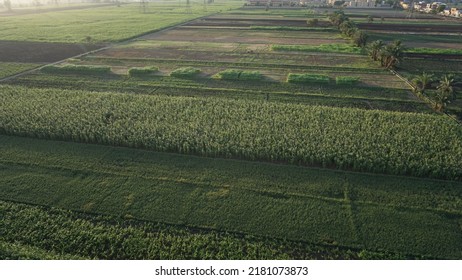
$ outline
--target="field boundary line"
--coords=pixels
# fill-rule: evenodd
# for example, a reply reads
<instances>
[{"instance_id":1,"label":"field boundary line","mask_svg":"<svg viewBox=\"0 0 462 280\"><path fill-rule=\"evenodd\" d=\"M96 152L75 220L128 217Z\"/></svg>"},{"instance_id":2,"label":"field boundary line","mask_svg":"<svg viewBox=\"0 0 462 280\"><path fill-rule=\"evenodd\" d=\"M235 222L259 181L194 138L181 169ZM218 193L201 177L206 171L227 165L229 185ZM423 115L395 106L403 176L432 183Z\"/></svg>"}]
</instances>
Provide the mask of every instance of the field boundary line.
<instances>
[{"instance_id":1,"label":"field boundary line","mask_svg":"<svg viewBox=\"0 0 462 280\"><path fill-rule=\"evenodd\" d=\"M70 59L76 59L88 55L92 54L115 47L121 45L132 42L144 36L151 34L163 32L170 30L189 23L198 20L211 16L215 15L220 13L216 13L212 14L206 15L189 20L175 24L175 25L168 26L158 29L145 32L121 41L115 42L103 47L80 54L63 59L55 62L45 64L10 76L5 77L0 79L0 83L2 83L25 75L30 74L45 67L50 66L56 65L64 62Z\"/></svg>"}]
</instances>

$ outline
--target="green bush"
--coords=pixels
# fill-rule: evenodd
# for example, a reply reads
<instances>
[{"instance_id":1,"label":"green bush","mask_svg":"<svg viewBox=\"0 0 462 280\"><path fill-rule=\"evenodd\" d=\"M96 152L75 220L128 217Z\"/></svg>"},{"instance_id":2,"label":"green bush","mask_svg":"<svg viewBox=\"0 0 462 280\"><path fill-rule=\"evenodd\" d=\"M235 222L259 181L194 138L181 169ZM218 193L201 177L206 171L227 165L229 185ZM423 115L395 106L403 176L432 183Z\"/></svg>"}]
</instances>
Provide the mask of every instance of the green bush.
<instances>
[{"instance_id":1,"label":"green bush","mask_svg":"<svg viewBox=\"0 0 462 280\"><path fill-rule=\"evenodd\" d=\"M315 74L299 74L289 73L287 80L288 83L318 83L325 84L329 83L329 78L327 75Z\"/></svg>"},{"instance_id":2,"label":"green bush","mask_svg":"<svg viewBox=\"0 0 462 280\"><path fill-rule=\"evenodd\" d=\"M98 74L96 75L104 74L108 74L111 72L111 68L107 66L82 65L78 65L69 64L62 66L51 65L47 66L46 66L41 69L41 71L48 73L58 73L58 74L62 73L67 74L65 73L76 74Z\"/></svg>"},{"instance_id":3,"label":"green bush","mask_svg":"<svg viewBox=\"0 0 462 280\"><path fill-rule=\"evenodd\" d=\"M182 78L190 78L195 76L201 72L201 70L197 68L191 67L184 67L173 70L170 74L170 76Z\"/></svg>"},{"instance_id":4,"label":"green bush","mask_svg":"<svg viewBox=\"0 0 462 280\"><path fill-rule=\"evenodd\" d=\"M130 77L141 76L149 75L154 73L158 71L159 70L158 67L154 67L153 66L149 67L145 67L139 68L141 67L135 67L131 68L128 70L128 74Z\"/></svg>"},{"instance_id":5,"label":"green bush","mask_svg":"<svg viewBox=\"0 0 462 280\"><path fill-rule=\"evenodd\" d=\"M336 84L339 85L354 85L358 83L359 81L359 77L345 76L339 76L337 77L336 78Z\"/></svg>"},{"instance_id":6,"label":"green bush","mask_svg":"<svg viewBox=\"0 0 462 280\"><path fill-rule=\"evenodd\" d=\"M231 69L227 69L216 74L214 77L218 79L227 80L237 80L250 81L261 80L263 79L263 75L258 71L251 71L241 70Z\"/></svg>"}]
</instances>

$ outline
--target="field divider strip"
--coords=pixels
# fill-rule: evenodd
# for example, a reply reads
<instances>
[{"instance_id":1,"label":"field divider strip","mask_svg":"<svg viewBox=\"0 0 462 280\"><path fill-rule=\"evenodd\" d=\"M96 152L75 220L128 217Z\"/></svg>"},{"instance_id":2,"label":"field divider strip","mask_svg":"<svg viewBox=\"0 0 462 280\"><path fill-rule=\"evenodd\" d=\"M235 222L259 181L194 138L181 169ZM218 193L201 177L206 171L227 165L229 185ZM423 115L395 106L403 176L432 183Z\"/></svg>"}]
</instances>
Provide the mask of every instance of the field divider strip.
<instances>
[{"instance_id":1,"label":"field divider strip","mask_svg":"<svg viewBox=\"0 0 462 280\"><path fill-rule=\"evenodd\" d=\"M409 86L412 90L413 95L422 100L429 105L429 107L433 110L434 107L436 103L432 100L422 94L421 95L417 95L414 93L416 89L416 87L406 78L401 75L396 71L392 69L390 69L390 72L403 81ZM453 120L460 125L462 125L462 121L461 121L455 117L445 112L439 112L442 114Z\"/></svg>"}]
</instances>

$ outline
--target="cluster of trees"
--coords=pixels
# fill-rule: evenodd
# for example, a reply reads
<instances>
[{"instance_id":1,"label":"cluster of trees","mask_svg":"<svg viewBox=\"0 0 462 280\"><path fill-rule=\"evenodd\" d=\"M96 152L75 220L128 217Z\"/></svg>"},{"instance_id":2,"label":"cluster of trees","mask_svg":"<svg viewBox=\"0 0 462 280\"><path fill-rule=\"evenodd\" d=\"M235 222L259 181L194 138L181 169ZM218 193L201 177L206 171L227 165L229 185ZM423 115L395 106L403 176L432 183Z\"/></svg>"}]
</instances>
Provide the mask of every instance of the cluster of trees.
<instances>
[{"instance_id":1,"label":"cluster of trees","mask_svg":"<svg viewBox=\"0 0 462 280\"><path fill-rule=\"evenodd\" d=\"M354 45L358 47L366 47L368 37L366 33L358 29L354 23L345 15L343 11L337 11L332 14L329 17L330 22L339 29L342 34L351 39Z\"/></svg>"},{"instance_id":2,"label":"cluster of trees","mask_svg":"<svg viewBox=\"0 0 462 280\"><path fill-rule=\"evenodd\" d=\"M386 44L381 40L377 40L367 44L366 48L370 57L375 61L379 61L382 66L388 69L393 69L396 65L400 63L403 57L404 52L405 48L400 40L396 40L390 43Z\"/></svg>"},{"instance_id":3,"label":"cluster of trees","mask_svg":"<svg viewBox=\"0 0 462 280\"><path fill-rule=\"evenodd\" d=\"M367 41L368 37L366 33L359 30L353 22L345 15L343 11L337 11L329 16L330 22L339 29L341 33L351 39L355 46L366 49L369 55L374 61L378 61L385 69L394 69L401 61L404 55L405 48L401 41L397 40L390 43L386 44L381 40L377 40L369 43ZM456 99L456 93L454 87L454 75L443 75L439 80L434 78L434 76L423 72L422 75L415 77L412 81L415 94L423 95L426 89L431 88L436 89L436 93L433 98L434 106L437 111L444 111L448 104ZM372 22L371 16L367 21Z\"/></svg>"},{"instance_id":4,"label":"cluster of trees","mask_svg":"<svg viewBox=\"0 0 462 280\"><path fill-rule=\"evenodd\" d=\"M352 40L352 42L355 46L367 49L368 53L374 61L380 61L382 66L388 69L393 69L401 60L403 56L404 47L400 41L395 41L386 45L383 41L379 40L372 42L368 44L368 35L364 32L358 29L354 23L345 15L343 11L337 11L332 14L329 17L330 22L339 29L341 33Z\"/></svg>"},{"instance_id":5,"label":"cluster of trees","mask_svg":"<svg viewBox=\"0 0 462 280\"><path fill-rule=\"evenodd\" d=\"M450 74L444 75L439 79L435 79L434 75L423 72L421 75L415 77L412 81L415 94L424 95L427 89L436 89L436 93L433 98L434 106L437 111L444 111L448 104L456 100L456 92L454 88L454 76Z\"/></svg>"}]
</instances>

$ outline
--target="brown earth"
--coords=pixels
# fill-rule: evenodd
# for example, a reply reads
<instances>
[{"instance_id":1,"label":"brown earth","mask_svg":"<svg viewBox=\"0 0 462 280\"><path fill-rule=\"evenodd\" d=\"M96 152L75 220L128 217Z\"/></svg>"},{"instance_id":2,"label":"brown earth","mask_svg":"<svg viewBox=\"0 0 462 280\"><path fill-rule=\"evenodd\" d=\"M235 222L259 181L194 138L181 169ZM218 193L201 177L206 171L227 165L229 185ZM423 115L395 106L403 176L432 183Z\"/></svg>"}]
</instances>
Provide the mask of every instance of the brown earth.
<instances>
[{"instance_id":1,"label":"brown earth","mask_svg":"<svg viewBox=\"0 0 462 280\"><path fill-rule=\"evenodd\" d=\"M55 43L33 42L0 41L0 61L5 62L41 63L51 63L93 50L103 47L102 45L70 44L68 43Z\"/></svg>"},{"instance_id":2,"label":"brown earth","mask_svg":"<svg viewBox=\"0 0 462 280\"><path fill-rule=\"evenodd\" d=\"M335 43L345 43L345 39L331 39L322 32L309 35L305 32L291 31L286 33L277 31L237 30L232 30L226 29L222 30L212 29L203 29L178 28L165 32L152 34L142 37L142 39L149 40L174 41L206 42L215 43L231 43L254 44L294 44L315 45ZM336 34L330 36L335 37Z\"/></svg>"},{"instance_id":3,"label":"brown earth","mask_svg":"<svg viewBox=\"0 0 462 280\"><path fill-rule=\"evenodd\" d=\"M249 18L241 19L235 19L216 17L209 17L198 20L194 21L185 26L226 26L239 27L262 26L286 26L303 27L307 27L306 20L296 19L253 19Z\"/></svg>"}]
</instances>

